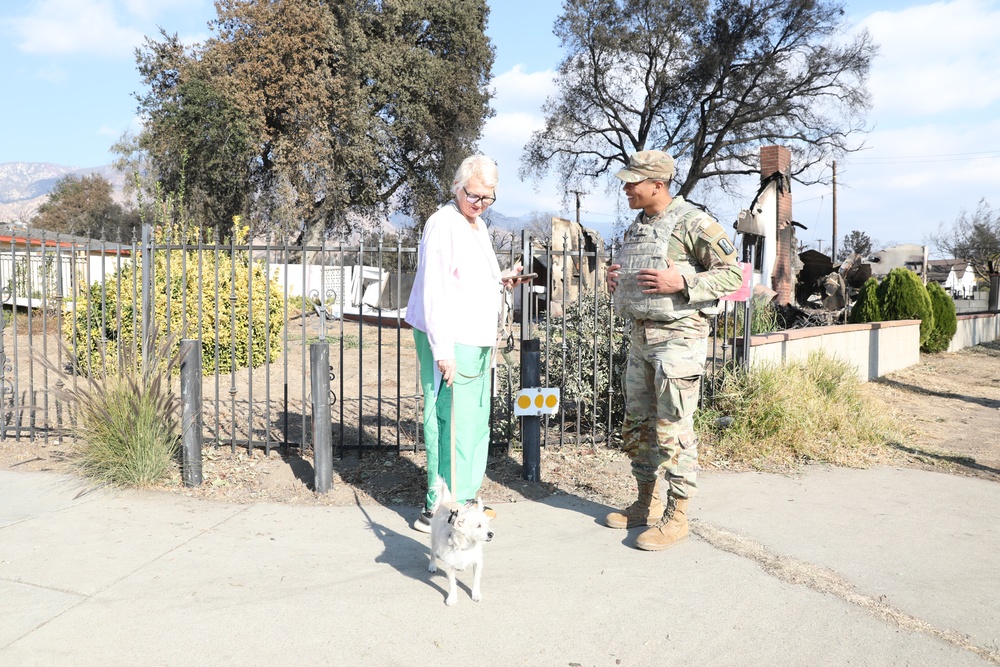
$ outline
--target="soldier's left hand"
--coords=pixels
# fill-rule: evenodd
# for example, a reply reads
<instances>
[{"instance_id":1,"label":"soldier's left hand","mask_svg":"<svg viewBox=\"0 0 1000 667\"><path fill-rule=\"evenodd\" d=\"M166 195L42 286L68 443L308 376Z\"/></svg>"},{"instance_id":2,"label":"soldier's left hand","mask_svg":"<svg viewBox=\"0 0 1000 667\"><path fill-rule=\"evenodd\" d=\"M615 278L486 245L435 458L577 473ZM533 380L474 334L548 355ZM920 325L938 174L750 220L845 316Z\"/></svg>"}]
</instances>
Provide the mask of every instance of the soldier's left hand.
<instances>
[{"instance_id":1,"label":"soldier's left hand","mask_svg":"<svg viewBox=\"0 0 1000 667\"><path fill-rule=\"evenodd\" d=\"M673 294L681 291L686 287L683 277L672 260L667 259L668 265L666 269L640 269L637 273L637 281L639 286L643 288L643 293L650 294Z\"/></svg>"}]
</instances>

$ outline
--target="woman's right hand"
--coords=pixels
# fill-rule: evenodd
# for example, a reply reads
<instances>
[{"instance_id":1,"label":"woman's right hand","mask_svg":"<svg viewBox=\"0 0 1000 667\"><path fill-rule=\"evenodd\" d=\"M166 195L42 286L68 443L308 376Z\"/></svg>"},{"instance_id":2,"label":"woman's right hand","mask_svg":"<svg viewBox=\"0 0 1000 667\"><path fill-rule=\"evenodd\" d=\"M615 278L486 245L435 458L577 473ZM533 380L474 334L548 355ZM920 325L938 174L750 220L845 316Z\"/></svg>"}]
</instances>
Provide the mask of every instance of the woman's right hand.
<instances>
[{"instance_id":1,"label":"woman's right hand","mask_svg":"<svg viewBox=\"0 0 1000 667\"><path fill-rule=\"evenodd\" d=\"M456 369L456 363L455 359L441 359L437 361L438 369L442 374L447 386L451 388Z\"/></svg>"}]
</instances>

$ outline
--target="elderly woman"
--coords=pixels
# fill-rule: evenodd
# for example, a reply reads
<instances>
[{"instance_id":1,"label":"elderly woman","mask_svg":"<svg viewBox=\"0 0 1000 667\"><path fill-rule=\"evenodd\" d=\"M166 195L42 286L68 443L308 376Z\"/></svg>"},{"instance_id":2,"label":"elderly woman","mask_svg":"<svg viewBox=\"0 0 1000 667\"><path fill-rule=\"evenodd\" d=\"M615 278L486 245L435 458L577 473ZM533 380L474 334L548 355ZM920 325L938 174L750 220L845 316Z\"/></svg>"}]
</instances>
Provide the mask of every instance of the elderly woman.
<instances>
[{"instance_id":1,"label":"elderly woman","mask_svg":"<svg viewBox=\"0 0 1000 667\"><path fill-rule=\"evenodd\" d=\"M423 509L413 528L430 533L430 509L435 504L433 485L438 477L446 480L454 498L459 501L475 500L485 474L489 441L490 373L496 341L502 285L513 286L521 267L504 273L500 270L488 231L480 216L495 200L498 175L495 163L486 156L476 155L466 158L458 168L451 189L454 199L435 212L425 223L418 259L418 267L404 319L413 327L424 398L424 436L427 459L428 488ZM452 466L452 450L457 458ZM452 433L456 442L452 448Z\"/></svg>"}]
</instances>

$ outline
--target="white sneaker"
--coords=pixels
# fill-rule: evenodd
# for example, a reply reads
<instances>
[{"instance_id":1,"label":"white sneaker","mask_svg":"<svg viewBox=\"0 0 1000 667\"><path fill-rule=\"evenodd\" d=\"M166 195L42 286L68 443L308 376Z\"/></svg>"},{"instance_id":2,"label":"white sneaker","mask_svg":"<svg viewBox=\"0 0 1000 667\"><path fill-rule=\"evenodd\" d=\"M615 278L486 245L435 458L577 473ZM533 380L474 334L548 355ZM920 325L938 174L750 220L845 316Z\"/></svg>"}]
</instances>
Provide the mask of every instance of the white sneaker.
<instances>
[{"instance_id":1,"label":"white sneaker","mask_svg":"<svg viewBox=\"0 0 1000 667\"><path fill-rule=\"evenodd\" d=\"M424 508L414 522L412 528L420 532L429 534L431 531L431 523L432 513Z\"/></svg>"}]
</instances>

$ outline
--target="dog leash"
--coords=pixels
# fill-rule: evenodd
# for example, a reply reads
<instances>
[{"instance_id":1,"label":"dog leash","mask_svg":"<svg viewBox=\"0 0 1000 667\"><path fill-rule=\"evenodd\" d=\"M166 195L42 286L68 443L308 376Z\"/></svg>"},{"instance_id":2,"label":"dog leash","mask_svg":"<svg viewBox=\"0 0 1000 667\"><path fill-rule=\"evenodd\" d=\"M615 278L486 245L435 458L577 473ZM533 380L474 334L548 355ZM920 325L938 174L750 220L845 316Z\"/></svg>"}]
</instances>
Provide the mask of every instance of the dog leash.
<instances>
[{"instance_id":1,"label":"dog leash","mask_svg":"<svg viewBox=\"0 0 1000 667\"><path fill-rule=\"evenodd\" d=\"M450 425L450 490L452 495L453 501L457 502L458 498L456 488L456 472L457 468L456 459L457 450L456 441L456 414L455 405L457 382L453 381L451 386ZM456 374L457 372L457 362L456 364Z\"/></svg>"}]
</instances>

